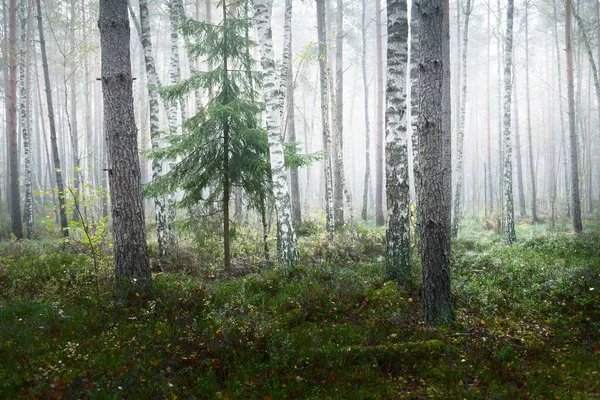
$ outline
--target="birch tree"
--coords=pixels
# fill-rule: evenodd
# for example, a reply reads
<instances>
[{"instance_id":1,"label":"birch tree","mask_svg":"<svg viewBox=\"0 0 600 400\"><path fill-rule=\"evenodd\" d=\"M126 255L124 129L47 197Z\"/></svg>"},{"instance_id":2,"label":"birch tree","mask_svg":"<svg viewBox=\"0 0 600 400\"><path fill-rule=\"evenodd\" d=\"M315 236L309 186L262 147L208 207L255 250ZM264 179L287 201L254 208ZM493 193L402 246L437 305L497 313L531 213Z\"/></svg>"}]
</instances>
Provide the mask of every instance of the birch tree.
<instances>
[{"instance_id":1,"label":"birch tree","mask_svg":"<svg viewBox=\"0 0 600 400\"><path fill-rule=\"evenodd\" d=\"M506 236L506 240L508 244L513 244L516 240L514 221L513 183L512 160L511 117L512 75L513 28L514 12L514 0L508 0L507 13L507 24L505 40L504 63L504 102L503 131L503 161L505 210Z\"/></svg>"},{"instance_id":2,"label":"birch tree","mask_svg":"<svg viewBox=\"0 0 600 400\"><path fill-rule=\"evenodd\" d=\"M335 228L333 214L333 194L332 169L330 152L331 146L331 138L329 126L329 109L328 105L329 93L327 82L327 44L325 32L325 12L323 0L316 0L317 10L318 52L320 79L321 107L322 117L323 145L323 150L325 154L324 163L325 189L326 221L330 244L333 244Z\"/></svg>"},{"instance_id":3,"label":"birch tree","mask_svg":"<svg viewBox=\"0 0 600 400\"><path fill-rule=\"evenodd\" d=\"M411 282L410 207L408 145L406 91L406 73L408 58L408 31L407 2L403 0L388 0L387 9L387 19L388 39L387 46L386 131L386 187L388 214L388 224L386 233L387 241L387 250L385 268L385 277L389 280L396 280L406 284Z\"/></svg>"},{"instance_id":4,"label":"birch tree","mask_svg":"<svg viewBox=\"0 0 600 400\"><path fill-rule=\"evenodd\" d=\"M20 34L20 54L19 77L19 109L20 121L19 121L22 138L24 157L24 178L25 190L24 213L24 218L27 230L27 238L32 240L34 235L33 216L33 199L32 170L31 137L27 102L29 98L27 83L28 71L29 65L27 32L29 12L26 0L21 0L19 4Z\"/></svg>"},{"instance_id":5,"label":"birch tree","mask_svg":"<svg viewBox=\"0 0 600 400\"><path fill-rule=\"evenodd\" d=\"M151 36L148 5L147 0L139 0L141 37L147 77L148 87L149 112L150 120L150 132L152 149L159 149L161 145L161 137L159 116L160 114L158 90L161 86L156 70ZM168 219L167 200L165 196L155 196L154 198L156 225L159 253L162 258L169 253L170 237L168 223ZM163 172L163 166L161 161L157 160L152 160L152 179L154 180L161 176Z\"/></svg>"},{"instance_id":6,"label":"birch tree","mask_svg":"<svg viewBox=\"0 0 600 400\"><path fill-rule=\"evenodd\" d=\"M297 264L299 257L296 236L292 219L292 213L287 181L286 171L284 165L284 151L282 139L281 118L283 106L280 95L281 86L278 82L279 78L275 66L270 17L271 12L268 0L254 0L256 22L261 52L261 63L264 76L263 91L265 101L269 150L274 198L278 221L278 256L281 266L291 267Z\"/></svg>"}]
</instances>

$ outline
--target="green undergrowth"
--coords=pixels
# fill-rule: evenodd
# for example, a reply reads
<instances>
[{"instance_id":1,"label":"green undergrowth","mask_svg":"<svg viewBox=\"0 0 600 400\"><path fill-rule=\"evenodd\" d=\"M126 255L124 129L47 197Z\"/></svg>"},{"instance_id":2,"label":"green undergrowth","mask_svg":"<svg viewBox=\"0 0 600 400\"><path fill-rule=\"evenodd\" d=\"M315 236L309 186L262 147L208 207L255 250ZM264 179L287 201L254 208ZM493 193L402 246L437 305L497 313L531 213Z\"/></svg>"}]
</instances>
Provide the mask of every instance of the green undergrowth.
<instances>
[{"instance_id":1,"label":"green undergrowth","mask_svg":"<svg viewBox=\"0 0 600 400\"><path fill-rule=\"evenodd\" d=\"M255 268L236 278L205 279L182 266L154 275L154 294L124 308L115 305L109 257L101 260L98 281L86 255L43 242L12 242L0 245L0 398L78 398L107 399L135 398L324 399L471 398L475 399L534 398L586 399L600 397L600 238L597 234L537 236L508 247L492 235L463 239L455 245L453 255L453 288L458 322L438 329L422 325L420 293L383 280L383 231L366 228L356 244L347 236L330 245L321 233L301 237L301 265L293 269Z\"/></svg>"}]
</instances>

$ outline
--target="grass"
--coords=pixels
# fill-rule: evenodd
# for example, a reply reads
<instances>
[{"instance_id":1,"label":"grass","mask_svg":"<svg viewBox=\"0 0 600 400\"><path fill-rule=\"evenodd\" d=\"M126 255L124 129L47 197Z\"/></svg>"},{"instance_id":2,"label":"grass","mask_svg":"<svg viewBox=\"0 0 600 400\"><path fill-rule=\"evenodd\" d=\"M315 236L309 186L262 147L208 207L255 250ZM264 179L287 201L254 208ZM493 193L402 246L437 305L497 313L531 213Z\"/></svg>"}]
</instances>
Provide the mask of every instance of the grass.
<instances>
[{"instance_id":1,"label":"grass","mask_svg":"<svg viewBox=\"0 0 600 400\"><path fill-rule=\"evenodd\" d=\"M453 248L453 290L457 313L457 323L436 329L421 324L420 288L405 289L383 279L383 231L365 228L358 244L342 237L331 250L317 231L301 238L302 265L292 270L250 267L243 276L231 278L197 274L198 268L172 263L167 273L155 274L154 295L128 307L117 307L113 298L110 258L102 259L99 276L100 294L96 294L95 277L85 253L62 250L51 242L2 242L0 253L0 398L83 398L100 399L141 398L357 399L436 398L539 398L586 399L600 397L600 236L592 232L578 237L568 233L546 234L540 225L532 239L522 239L514 246L506 247L501 237L482 231L474 221L467 221L467 234ZM237 243L247 261L250 246ZM191 262L192 258L181 257L178 262Z\"/></svg>"}]
</instances>

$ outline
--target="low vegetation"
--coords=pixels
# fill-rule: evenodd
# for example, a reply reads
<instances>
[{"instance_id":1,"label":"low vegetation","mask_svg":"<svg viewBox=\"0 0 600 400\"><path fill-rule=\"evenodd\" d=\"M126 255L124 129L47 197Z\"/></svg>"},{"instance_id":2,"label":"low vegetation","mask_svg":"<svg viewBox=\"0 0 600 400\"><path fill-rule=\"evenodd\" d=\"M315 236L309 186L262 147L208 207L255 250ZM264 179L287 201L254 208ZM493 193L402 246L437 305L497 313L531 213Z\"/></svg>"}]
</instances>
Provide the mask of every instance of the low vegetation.
<instances>
[{"instance_id":1,"label":"low vegetation","mask_svg":"<svg viewBox=\"0 0 600 400\"><path fill-rule=\"evenodd\" d=\"M250 398L254 399L313 398L537 398L584 399L600 397L600 234L549 233L543 225L535 226L530 238L508 248L502 238L476 228L483 224L465 220L471 234L455 244L453 258L453 288L458 322L441 328L430 328L421 323L420 287L404 288L383 280L384 231L363 227L358 243L343 237L331 248L317 226L305 226L308 235L301 238L301 266L287 271L262 264L261 243L241 229L234 240L235 276L223 276L216 267L219 251L196 251L182 246L178 255L154 274L154 294L128 307L117 307L113 295L111 261L105 254L94 268L84 247L71 245L61 247L48 241L2 242L0 256L0 398ZM519 225L521 237L529 237L530 225Z\"/></svg>"}]
</instances>

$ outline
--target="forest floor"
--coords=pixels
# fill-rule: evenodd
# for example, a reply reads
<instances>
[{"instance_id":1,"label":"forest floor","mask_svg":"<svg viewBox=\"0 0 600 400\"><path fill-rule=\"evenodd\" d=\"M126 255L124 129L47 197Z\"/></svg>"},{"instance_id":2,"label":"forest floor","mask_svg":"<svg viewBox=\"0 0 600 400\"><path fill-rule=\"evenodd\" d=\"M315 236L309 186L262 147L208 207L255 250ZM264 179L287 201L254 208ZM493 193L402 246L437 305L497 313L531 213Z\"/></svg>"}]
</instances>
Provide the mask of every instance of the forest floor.
<instances>
[{"instance_id":1,"label":"forest floor","mask_svg":"<svg viewBox=\"0 0 600 400\"><path fill-rule=\"evenodd\" d=\"M0 398L185 399L284 399L513 398L585 399L600 398L600 238L597 227L588 226L586 235L549 232L547 225L518 225L520 242L508 248L500 237L482 229L477 221L465 221L464 237L453 248L453 290L457 322L437 329L422 324L419 284L410 290L383 280L384 230L364 228L357 244L344 237L330 250L318 233L301 238L302 265L290 271L249 265L240 277L220 277L213 271L191 274L185 256L166 265L166 271L154 274L154 293L125 307L115 305L109 257L102 257L98 271L82 248L69 246L65 249L50 241L0 242Z\"/></svg>"}]
</instances>

